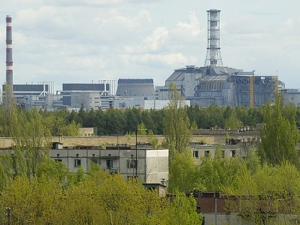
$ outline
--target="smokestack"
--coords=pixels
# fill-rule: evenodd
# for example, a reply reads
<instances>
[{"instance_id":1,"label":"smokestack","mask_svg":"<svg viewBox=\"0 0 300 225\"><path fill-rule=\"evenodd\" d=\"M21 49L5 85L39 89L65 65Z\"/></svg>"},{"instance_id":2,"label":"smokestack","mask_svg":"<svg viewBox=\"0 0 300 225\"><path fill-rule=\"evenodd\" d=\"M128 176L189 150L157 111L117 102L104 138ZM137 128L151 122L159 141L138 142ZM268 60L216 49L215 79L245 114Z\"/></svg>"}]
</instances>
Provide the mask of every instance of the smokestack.
<instances>
[{"instance_id":1,"label":"smokestack","mask_svg":"<svg viewBox=\"0 0 300 225\"><path fill-rule=\"evenodd\" d=\"M13 86L13 70L12 51L12 18L9 16L7 16L6 19L6 81L8 85Z\"/></svg>"},{"instance_id":2,"label":"smokestack","mask_svg":"<svg viewBox=\"0 0 300 225\"><path fill-rule=\"evenodd\" d=\"M208 39L207 44L208 42L207 49L207 53L205 62L205 66L221 66L223 65L220 51L220 14L221 10L211 9L212 10L207 10L208 16Z\"/></svg>"}]
</instances>

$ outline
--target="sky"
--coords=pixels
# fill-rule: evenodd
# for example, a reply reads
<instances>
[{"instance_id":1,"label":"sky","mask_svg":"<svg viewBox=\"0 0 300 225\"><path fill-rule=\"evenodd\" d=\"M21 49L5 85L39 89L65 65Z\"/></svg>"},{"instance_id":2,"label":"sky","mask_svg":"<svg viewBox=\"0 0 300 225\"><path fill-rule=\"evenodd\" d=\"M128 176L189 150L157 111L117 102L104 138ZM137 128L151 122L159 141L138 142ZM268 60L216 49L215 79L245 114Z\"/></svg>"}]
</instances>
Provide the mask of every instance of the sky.
<instances>
[{"instance_id":1,"label":"sky","mask_svg":"<svg viewBox=\"0 0 300 225\"><path fill-rule=\"evenodd\" d=\"M247 71L255 71L255 75L266 76L278 75L279 79L285 83L286 88L293 88L300 89L300 80L297 76L300 72L300 25L299 0L288 0L284 1L274 0L160 0L0 0L0 84L5 82L6 15L10 15L12 19L13 38L14 84L51 82L55 83L55 90L62 90L62 83L97 83L103 80L117 80L121 78L142 79L153 78L155 86L162 86L175 69L182 68L187 65L204 66L207 43L207 9L221 9L220 19L221 23L221 38L220 42L223 65Z\"/></svg>"}]
</instances>

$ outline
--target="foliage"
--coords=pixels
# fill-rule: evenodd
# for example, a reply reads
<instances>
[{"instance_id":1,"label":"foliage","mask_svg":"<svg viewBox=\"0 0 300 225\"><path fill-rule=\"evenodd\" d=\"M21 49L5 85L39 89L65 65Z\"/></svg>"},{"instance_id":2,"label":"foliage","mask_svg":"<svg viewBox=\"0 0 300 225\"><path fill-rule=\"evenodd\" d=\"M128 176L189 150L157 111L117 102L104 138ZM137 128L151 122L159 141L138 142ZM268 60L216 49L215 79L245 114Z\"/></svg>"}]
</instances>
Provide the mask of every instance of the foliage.
<instances>
[{"instance_id":1,"label":"foliage","mask_svg":"<svg viewBox=\"0 0 300 225\"><path fill-rule=\"evenodd\" d=\"M117 174L111 175L104 172L99 166L92 164L90 172L79 182L71 183L67 186L56 176L45 171L40 171L39 176L30 177L23 175L17 176L16 178L8 182L1 193L0 204L0 220L1 224L5 224L8 218L5 215L5 207L10 207L10 220L11 224L115 224L143 224L154 225L159 224L163 225L172 224L197 224L201 223L202 217L195 212L196 207L195 202L192 198L187 198L184 194L176 193L176 197L171 203L168 199L159 197L156 191L151 191L147 190L135 179L124 180L122 176Z\"/></svg>"},{"instance_id":2,"label":"foliage","mask_svg":"<svg viewBox=\"0 0 300 225\"><path fill-rule=\"evenodd\" d=\"M140 135L146 135L147 134L147 130L145 125L142 121L142 123L138 124L137 129L137 134Z\"/></svg>"},{"instance_id":3,"label":"foliage","mask_svg":"<svg viewBox=\"0 0 300 225\"><path fill-rule=\"evenodd\" d=\"M148 140L151 145L151 147L155 149L156 148L158 147L158 138L154 137L153 131L151 130L149 130L148 133Z\"/></svg>"},{"instance_id":4,"label":"foliage","mask_svg":"<svg viewBox=\"0 0 300 225\"><path fill-rule=\"evenodd\" d=\"M214 191L216 192L223 191L225 187L230 186L234 186L236 181L241 164L238 158L223 158L222 151L219 146L216 151L214 158L210 156L206 157L203 159L198 172L199 181L203 186L203 191Z\"/></svg>"},{"instance_id":5,"label":"foliage","mask_svg":"<svg viewBox=\"0 0 300 225\"><path fill-rule=\"evenodd\" d=\"M99 109L97 110L91 109L86 111L82 108L78 111L74 110L70 111L66 109L54 111L40 110L39 112L43 119L43 124L49 128L52 136L78 136L78 127L97 127L98 135L123 135L135 132L138 125L143 123L147 129L152 130L155 135L163 135L163 125L167 109L153 110L145 110L133 108L122 110L110 108L106 110ZM231 120L233 125L238 121L246 126L254 126L263 121L263 112L262 107L253 108L249 108L242 106L238 106L235 108L229 106L225 107L216 106L202 107L198 105L182 107L182 113L186 114L185 120L193 122L188 126L192 130L196 128L203 129L208 129L212 127L220 127L218 128L228 127ZM16 108L12 96L11 107L7 108L4 103L0 108L0 136L11 137L11 119L13 114L19 112L11 110ZM296 115L296 121L298 126L300 126L300 111L298 107ZM179 104L182 99L177 91L178 96L172 94L171 97L177 98ZM229 117L232 115L236 115L231 117L236 118L236 122Z\"/></svg>"},{"instance_id":6,"label":"foliage","mask_svg":"<svg viewBox=\"0 0 300 225\"><path fill-rule=\"evenodd\" d=\"M197 168L190 152L186 151L185 152L179 153L175 152L173 157L174 157L169 169L170 170L168 186L168 191L172 193L175 193L176 191L185 193L189 193L195 189L200 190L204 189L203 188L198 182L199 180L197 176Z\"/></svg>"},{"instance_id":7,"label":"foliage","mask_svg":"<svg viewBox=\"0 0 300 225\"><path fill-rule=\"evenodd\" d=\"M230 115L228 119L226 119L224 128L227 129L235 130L242 126L243 125L242 123L237 117L234 111L230 114Z\"/></svg>"},{"instance_id":8,"label":"foliage","mask_svg":"<svg viewBox=\"0 0 300 225\"><path fill-rule=\"evenodd\" d=\"M282 214L287 214L291 215L295 214L299 214L300 198L299 200L300 190L300 181L299 183L300 174L296 167L292 164L284 160L281 164L275 166L265 165L259 168L253 173L244 165L240 169L238 178L235 186L232 186L226 189L227 193L235 195L237 199L228 200L227 206L231 212L239 212L242 218L253 224L259 224L273 221L276 225L278 221L277 213Z\"/></svg>"},{"instance_id":9,"label":"foliage","mask_svg":"<svg viewBox=\"0 0 300 225\"><path fill-rule=\"evenodd\" d=\"M296 147L298 140L298 131L295 120L296 112L296 107L292 104L284 106L282 97L277 94L274 104L267 102L264 106L264 125L261 131L261 142L259 146L258 153L261 158L262 162L269 163L273 165L279 164L286 159L296 165L299 163Z\"/></svg>"},{"instance_id":10,"label":"foliage","mask_svg":"<svg viewBox=\"0 0 300 225\"><path fill-rule=\"evenodd\" d=\"M69 169L64 163L60 162L56 162L52 159L48 157L45 157L45 160L38 165L37 176L40 177L44 176L45 175L50 178L55 178L59 180L60 182L67 183L69 182L71 178L70 174Z\"/></svg>"},{"instance_id":11,"label":"foliage","mask_svg":"<svg viewBox=\"0 0 300 225\"><path fill-rule=\"evenodd\" d=\"M195 211L196 203L192 195L188 198L182 193L178 192L177 191L173 200L173 207L170 208L167 220L167 224L181 225L182 224L196 225L201 224L203 219L201 215L202 214L197 214Z\"/></svg>"},{"instance_id":12,"label":"foliage","mask_svg":"<svg viewBox=\"0 0 300 225\"><path fill-rule=\"evenodd\" d=\"M169 100L168 109L166 109L163 124L164 131L165 143L170 150L170 160L172 160L173 155L176 152L181 153L185 151L191 139L192 134L190 128L190 123L186 113L186 109L184 107L183 102L183 98L177 90L176 84L171 83L169 89L170 89L169 94Z\"/></svg>"},{"instance_id":13,"label":"foliage","mask_svg":"<svg viewBox=\"0 0 300 225\"><path fill-rule=\"evenodd\" d=\"M127 140L129 144L130 145L133 141L133 139L129 133L126 133Z\"/></svg>"},{"instance_id":14,"label":"foliage","mask_svg":"<svg viewBox=\"0 0 300 225\"><path fill-rule=\"evenodd\" d=\"M11 86L6 83L5 83L4 87L5 93L5 95L2 100L3 100L3 103L0 108L0 135L6 137L11 137L13 128L12 124L14 116L17 114L16 102L15 100L13 91Z\"/></svg>"},{"instance_id":15,"label":"foliage","mask_svg":"<svg viewBox=\"0 0 300 225\"><path fill-rule=\"evenodd\" d=\"M50 149L50 132L48 128L44 126L42 122L42 117L40 113L35 109L25 111L19 110L18 114L13 118L12 127L13 125L12 135L14 143L13 150L14 150L13 161L13 167L15 175L26 173L29 176L35 175L37 171L38 164L44 160L45 156L47 156Z\"/></svg>"},{"instance_id":16,"label":"foliage","mask_svg":"<svg viewBox=\"0 0 300 225\"><path fill-rule=\"evenodd\" d=\"M195 119L191 125L190 129L193 131L198 129L198 127L196 122Z\"/></svg>"}]
</instances>

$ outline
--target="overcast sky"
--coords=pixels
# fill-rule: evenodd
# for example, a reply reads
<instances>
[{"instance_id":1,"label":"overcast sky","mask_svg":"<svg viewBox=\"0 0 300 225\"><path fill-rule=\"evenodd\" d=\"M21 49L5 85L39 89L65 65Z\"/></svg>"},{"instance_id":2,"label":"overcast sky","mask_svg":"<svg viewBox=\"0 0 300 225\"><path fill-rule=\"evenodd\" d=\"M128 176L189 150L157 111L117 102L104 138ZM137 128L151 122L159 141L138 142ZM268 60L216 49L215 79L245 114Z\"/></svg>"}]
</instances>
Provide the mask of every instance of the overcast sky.
<instances>
[{"instance_id":1,"label":"overcast sky","mask_svg":"<svg viewBox=\"0 0 300 225\"><path fill-rule=\"evenodd\" d=\"M164 85L164 81L171 75L174 70L189 65L203 66L205 61L207 42L207 9L221 9L221 53L224 65L247 71L255 70L256 75L267 76L278 74L280 80L286 84L286 88L300 88L300 25L299 0L288 0L284 1L274 0L175 0L0 0L0 67L0 82L5 83L5 38L6 15L12 16L13 40L14 84L35 83L46 81L55 81L55 89L61 89L61 83L73 82L96 83L100 80L117 80L121 78L153 78L155 85Z\"/></svg>"}]
</instances>

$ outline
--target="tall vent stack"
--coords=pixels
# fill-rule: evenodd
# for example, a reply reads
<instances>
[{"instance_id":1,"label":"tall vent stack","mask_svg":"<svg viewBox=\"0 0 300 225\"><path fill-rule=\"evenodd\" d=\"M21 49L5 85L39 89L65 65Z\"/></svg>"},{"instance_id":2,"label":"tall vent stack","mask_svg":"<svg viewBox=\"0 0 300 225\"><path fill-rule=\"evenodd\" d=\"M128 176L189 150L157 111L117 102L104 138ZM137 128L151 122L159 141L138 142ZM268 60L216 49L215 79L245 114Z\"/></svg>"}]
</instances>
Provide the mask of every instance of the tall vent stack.
<instances>
[{"instance_id":1,"label":"tall vent stack","mask_svg":"<svg viewBox=\"0 0 300 225\"><path fill-rule=\"evenodd\" d=\"M12 50L12 18L9 16L7 16L6 19L6 81L8 85L13 86L13 69Z\"/></svg>"},{"instance_id":2,"label":"tall vent stack","mask_svg":"<svg viewBox=\"0 0 300 225\"><path fill-rule=\"evenodd\" d=\"M223 65L220 51L220 14L221 10L211 9L212 10L207 10L208 16L208 39L207 44L208 42L207 49L207 53L205 62L205 66L221 66Z\"/></svg>"}]
</instances>

